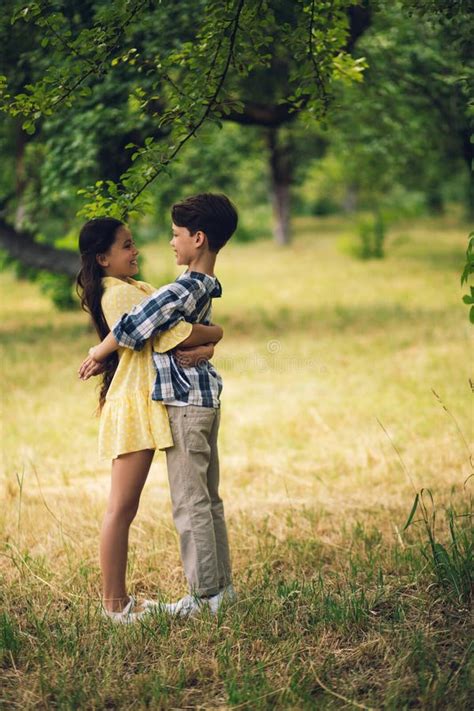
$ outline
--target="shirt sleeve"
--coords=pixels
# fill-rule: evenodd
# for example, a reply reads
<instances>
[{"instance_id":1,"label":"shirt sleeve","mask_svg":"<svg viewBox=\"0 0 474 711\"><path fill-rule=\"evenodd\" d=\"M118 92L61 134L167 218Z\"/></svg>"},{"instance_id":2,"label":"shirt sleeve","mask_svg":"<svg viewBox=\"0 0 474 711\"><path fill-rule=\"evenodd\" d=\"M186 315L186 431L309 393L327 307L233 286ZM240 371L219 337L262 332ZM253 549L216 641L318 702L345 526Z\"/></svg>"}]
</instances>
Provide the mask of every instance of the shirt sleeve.
<instances>
[{"instance_id":1,"label":"shirt sleeve","mask_svg":"<svg viewBox=\"0 0 474 711\"><path fill-rule=\"evenodd\" d=\"M132 309L129 313L125 313L117 322L112 330L119 345L137 350L142 350L146 341L156 333L169 330L183 319L195 320L196 307L199 289L204 287L198 281L195 288L175 282L160 289Z\"/></svg>"},{"instance_id":2,"label":"shirt sleeve","mask_svg":"<svg viewBox=\"0 0 474 711\"><path fill-rule=\"evenodd\" d=\"M163 353L173 349L189 337L191 334L193 327L191 323L184 321L180 321L169 330L161 333L154 337L153 344L153 349L159 353Z\"/></svg>"},{"instance_id":3,"label":"shirt sleeve","mask_svg":"<svg viewBox=\"0 0 474 711\"><path fill-rule=\"evenodd\" d=\"M122 315L130 311L144 299L144 292L125 282L123 285L115 286L106 290L102 298L101 306L109 328L112 328L113 326Z\"/></svg>"},{"instance_id":4,"label":"shirt sleeve","mask_svg":"<svg viewBox=\"0 0 474 711\"><path fill-rule=\"evenodd\" d=\"M125 314L129 312L144 300L143 291L125 283L125 284L108 289L104 294L102 298L102 308L107 322L110 328ZM154 341L153 347L158 352L165 352L174 348L191 334L192 328L192 324L180 320L169 330L159 334Z\"/></svg>"}]
</instances>

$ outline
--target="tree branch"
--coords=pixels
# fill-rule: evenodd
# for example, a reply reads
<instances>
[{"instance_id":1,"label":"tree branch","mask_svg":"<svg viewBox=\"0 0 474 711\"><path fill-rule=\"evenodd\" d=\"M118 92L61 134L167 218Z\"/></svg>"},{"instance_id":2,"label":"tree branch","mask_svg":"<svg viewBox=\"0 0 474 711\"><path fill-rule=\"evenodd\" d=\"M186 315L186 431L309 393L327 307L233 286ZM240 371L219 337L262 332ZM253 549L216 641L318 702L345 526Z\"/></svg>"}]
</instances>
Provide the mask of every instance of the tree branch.
<instances>
[{"instance_id":1,"label":"tree branch","mask_svg":"<svg viewBox=\"0 0 474 711\"><path fill-rule=\"evenodd\" d=\"M276 128L283 124L294 120L306 103L305 101L302 106L296 109L290 103L271 105L258 103L249 101L244 103L243 111L239 112L232 110L225 113L220 117L224 121L230 121L244 125L254 125L272 128Z\"/></svg>"},{"instance_id":2,"label":"tree branch","mask_svg":"<svg viewBox=\"0 0 474 711\"><path fill-rule=\"evenodd\" d=\"M218 80L216 87L206 106L205 110L196 125L192 126L187 134L178 144L169 157L158 165L150 176L135 193L130 200L133 204L143 192L158 176L163 170L176 156L187 142L198 130L206 120L215 106L217 99L225 81L229 69L239 25L239 20L244 6L245 0L239 0L238 6L233 21L233 27L229 43L229 48L224 67L221 75Z\"/></svg>"},{"instance_id":3,"label":"tree branch","mask_svg":"<svg viewBox=\"0 0 474 711\"><path fill-rule=\"evenodd\" d=\"M138 13L148 4L148 0L143 0L143 2L139 2L122 24L115 30L114 41L103 58L97 62L93 62L90 60L86 60L90 67L88 71L81 76L54 101L53 101L50 108L54 108L59 104L66 100L72 94L93 74L100 73L105 65L108 61L113 53L120 45L125 28L129 25L137 13Z\"/></svg>"},{"instance_id":4,"label":"tree branch","mask_svg":"<svg viewBox=\"0 0 474 711\"><path fill-rule=\"evenodd\" d=\"M37 243L29 233L19 232L0 217L0 248L6 251L11 258L20 262L23 266L37 270L42 270L75 278L79 270L80 265L78 255L74 252L63 249L58 249L50 245Z\"/></svg>"},{"instance_id":5,"label":"tree branch","mask_svg":"<svg viewBox=\"0 0 474 711\"><path fill-rule=\"evenodd\" d=\"M326 113L328 106L329 99L326 90L323 79L322 79L319 67L316 61L314 53L313 40L313 36L315 16L315 0L312 0L310 17L309 32L309 45L308 52L310 60L313 66L314 74L315 79L323 105L323 113Z\"/></svg>"},{"instance_id":6,"label":"tree branch","mask_svg":"<svg viewBox=\"0 0 474 711\"><path fill-rule=\"evenodd\" d=\"M57 40L61 45L73 55L77 57L95 69L93 62L87 57L83 55L70 43L65 40L60 33L58 33L50 23L47 15L40 11L40 17L42 17L45 24L47 28L50 32Z\"/></svg>"}]
</instances>

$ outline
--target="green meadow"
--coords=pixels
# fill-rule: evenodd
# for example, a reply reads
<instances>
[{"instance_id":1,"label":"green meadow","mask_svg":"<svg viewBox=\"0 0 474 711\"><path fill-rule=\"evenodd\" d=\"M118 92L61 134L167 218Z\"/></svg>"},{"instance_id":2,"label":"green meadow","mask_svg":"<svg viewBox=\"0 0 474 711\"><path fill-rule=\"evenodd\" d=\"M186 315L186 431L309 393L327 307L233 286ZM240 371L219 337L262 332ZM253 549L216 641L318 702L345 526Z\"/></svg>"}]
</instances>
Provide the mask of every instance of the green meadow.
<instances>
[{"instance_id":1,"label":"green meadow","mask_svg":"<svg viewBox=\"0 0 474 711\"><path fill-rule=\"evenodd\" d=\"M400 223L389 235L385 260L358 261L337 247L354 229L348 218L298 218L293 245L283 250L269 241L229 244L219 257L218 275L223 285L223 298L214 302L214 319L226 331L214 361L224 377L221 441L222 490L229 524L238 601L215 618L206 615L191 621L170 620L158 614L132 627L113 627L99 615L98 533L109 487L109 464L97 459L96 383L78 381L76 369L96 339L83 312L58 312L35 283L16 280L10 272L0 274L2 361L2 431L3 453L0 578L0 706L6 709L411 709L468 709L472 700L472 628L470 620L473 550L472 525L472 332L460 284L468 227L451 216ZM131 533L129 576L131 593L170 600L186 592L169 503L164 457L157 453ZM144 278L159 287L179 274L164 239L142 248Z\"/></svg>"}]
</instances>

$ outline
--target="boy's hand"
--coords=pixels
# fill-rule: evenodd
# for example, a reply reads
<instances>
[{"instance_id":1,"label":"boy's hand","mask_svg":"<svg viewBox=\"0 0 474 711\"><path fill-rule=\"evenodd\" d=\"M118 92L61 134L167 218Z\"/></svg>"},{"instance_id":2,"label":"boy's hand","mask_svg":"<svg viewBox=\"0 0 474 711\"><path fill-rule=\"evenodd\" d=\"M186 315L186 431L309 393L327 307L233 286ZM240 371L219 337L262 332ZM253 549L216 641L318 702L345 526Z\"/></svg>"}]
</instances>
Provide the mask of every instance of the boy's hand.
<instances>
[{"instance_id":1,"label":"boy's hand","mask_svg":"<svg viewBox=\"0 0 474 711\"><path fill-rule=\"evenodd\" d=\"M89 351L89 356L84 360L79 369L78 374L80 379L85 380L93 376L100 374L104 371L104 363L98 361L94 359L94 353L96 347L92 347Z\"/></svg>"},{"instance_id":2,"label":"boy's hand","mask_svg":"<svg viewBox=\"0 0 474 711\"><path fill-rule=\"evenodd\" d=\"M180 366L185 368L199 365L206 361L210 360L214 354L214 344L212 343L211 343L189 348L177 348L174 352L175 359Z\"/></svg>"}]
</instances>

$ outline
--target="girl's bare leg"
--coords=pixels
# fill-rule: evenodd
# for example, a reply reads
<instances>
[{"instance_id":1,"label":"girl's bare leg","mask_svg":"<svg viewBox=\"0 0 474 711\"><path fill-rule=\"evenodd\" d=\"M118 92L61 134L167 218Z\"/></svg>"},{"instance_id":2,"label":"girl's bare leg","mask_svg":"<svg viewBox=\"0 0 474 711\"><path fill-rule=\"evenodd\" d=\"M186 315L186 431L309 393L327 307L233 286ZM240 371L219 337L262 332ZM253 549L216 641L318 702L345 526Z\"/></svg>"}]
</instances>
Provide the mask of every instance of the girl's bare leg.
<instances>
[{"instance_id":1,"label":"girl's bare leg","mask_svg":"<svg viewBox=\"0 0 474 711\"><path fill-rule=\"evenodd\" d=\"M142 450L135 452L124 454L113 460L112 467L111 487L108 506L102 525L100 543L100 561L103 583L103 603L105 608L110 611L121 611L129 601L126 586L126 572L129 528L137 512L141 493L147 477L155 450Z\"/></svg>"}]
</instances>

